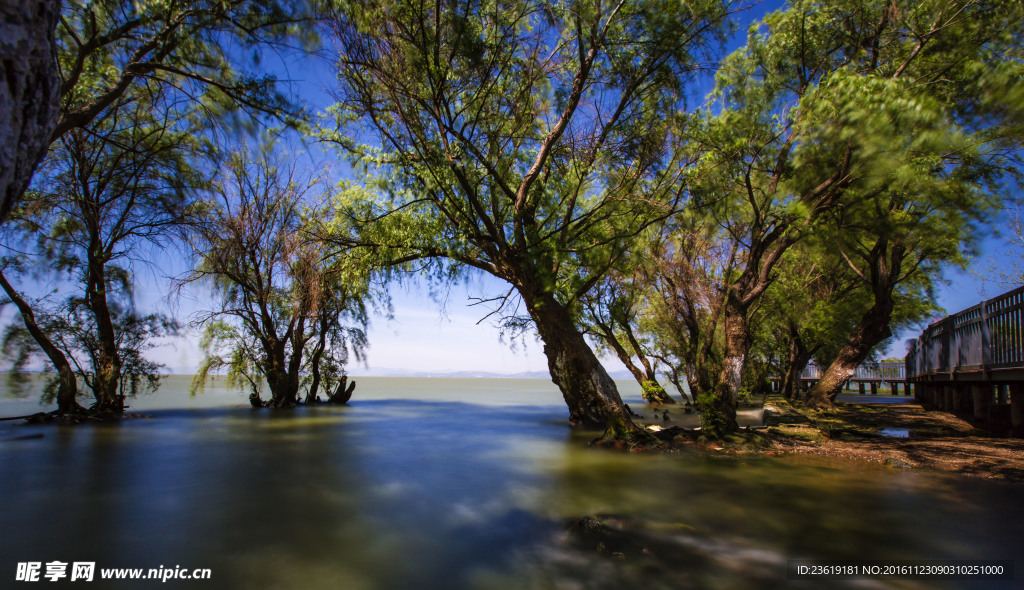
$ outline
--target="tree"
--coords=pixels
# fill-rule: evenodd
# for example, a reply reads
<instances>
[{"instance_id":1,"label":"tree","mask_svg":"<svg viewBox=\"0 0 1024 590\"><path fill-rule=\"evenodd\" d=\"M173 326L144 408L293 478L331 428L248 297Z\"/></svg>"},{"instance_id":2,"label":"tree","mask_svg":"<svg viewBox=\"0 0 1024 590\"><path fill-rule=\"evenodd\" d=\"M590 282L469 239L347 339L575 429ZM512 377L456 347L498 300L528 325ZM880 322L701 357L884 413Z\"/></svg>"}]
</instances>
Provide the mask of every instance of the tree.
<instances>
[{"instance_id":1,"label":"tree","mask_svg":"<svg viewBox=\"0 0 1024 590\"><path fill-rule=\"evenodd\" d=\"M298 26L307 19L302 3L250 1L172 2L144 3L111 0L96 2L65 2L59 15L52 3L41 3L36 17L45 17L49 5L59 26L36 36L10 38L17 48L36 47L32 54L3 61L10 71L4 79L16 93L25 90L27 98L37 98L39 108L22 121L22 110L12 108L14 124L21 122L27 134L48 118L47 136L38 138L37 152L12 140L1 149L17 149L2 165L5 186L0 218L24 192L35 167L48 146L54 159L66 164L75 144L91 143L86 150L99 149L92 135L106 136L112 118L129 116L123 106L148 101L157 93L167 102L192 102L192 115L222 123L239 110L254 116L273 116L291 123L300 112L278 92L275 77L254 75L239 67L245 47L257 58L261 49L278 48L285 39L309 40L311 28ZM117 346L113 320L102 298L103 270L97 265L85 279L97 319L104 369L98 371L97 385L103 391L101 407L119 414ZM26 298L17 293L6 277L2 277L4 290L17 305L27 328L61 376L62 389L58 397L58 412L77 412L71 365L41 328ZM19 182L6 186L7 162L16 163ZM78 149L85 176L91 175L89 155ZM59 102L59 115L44 108L50 95ZM29 13L28 9L13 12L9 22L18 22ZM60 79L50 82L45 73L55 71ZM101 217L82 211L80 216L97 221ZM25 89L19 90L21 74L28 76ZM229 39L240 42L233 49L226 43ZM143 126L144 116L135 122Z\"/></svg>"},{"instance_id":2,"label":"tree","mask_svg":"<svg viewBox=\"0 0 1024 590\"><path fill-rule=\"evenodd\" d=\"M720 2L542 2L427 4L402 0L350 7L331 16L327 25L338 46L339 102L333 111L343 125L325 136L351 150L360 166L380 175L371 187L387 199L364 198L352 205L352 218L366 223L355 245L368 248L394 263L430 259L438 269L476 268L510 283L544 344L549 370L569 409L571 424L605 427L605 440L639 440L648 436L629 419L615 385L580 332L577 321L580 299L617 263L635 236L666 217L682 199L676 179L684 165L671 148L669 120L682 101L683 85L720 30L725 11ZM372 131L378 143L362 147L347 137Z\"/></svg>"},{"instance_id":3,"label":"tree","mask_svg":"<svg viewBox=\"0 0 1024 590\"><path fill-rule=\"evenodd\" d=\"M684 375L690 398L694 401L713 392L715 376L721 364L722 312L721 282L723 276L728 276L735 262L735 245L724 239L717 225L702 216L676 215L661 227L661 235L649 248L654 267L646 287L650 303L645 323L657 348L656 356L670 369L671 380L682 393L679 374Z\"/></svg>"},{"instance_id":4,"label":"tree","mask_svg":"<svg viewBox=\"0 0 1024 590\"><path fill-rule=\"evenodd\" d=\"M652 358L649 344L644 343L639 324L645 307L643 287L646 283L646 274L643 269L635 268L627 275L620 271L610 271L599 284L582 298L583 315L580 321L586 334L597 340L605 350L610 350L627 368L642 388L642 397L650 404L672 404L676 403L658 382L656 360Z\"/></svg>"},{"instance_id":5,"label":"tree","mask_svg":"<svg viewBox=\"0 0 1024 590\"><path fill-rule=\"evenodd\" d=\"M309 20L304 2L285 0L219 0L151 2L129 2L125 0L65 1L46 0L38 2L3 2L0 6L0 18L6 24L0 46L0 109L7 114L0 125L0 223L5 219L30 185L30 179L50 146L71 130L84 128L133 91L140 82L157 83L202 102L210 115L222 117L238 107L254 115L269 115L293 123L301 113L278 91L275 77L250 73L239 67L242 48L252 50L256 58L261 48L280 47L289 39L310 43L312 28L301 24ZM232 50L228 40L238 41L238 48Z\"/></svg>"},{"instance_id":6,"label":"tree","mask_svg":"<svg viewBox=\"0 0 1024 590\"><path fill-rule=\"evenodd\" d=\"M715 394L707 399L708 410L718 416L719 432L735 428L734 398L741 381L750 339L748 311L774 281L774 269L788 249L809 234L825 213L914 183L919 179L930 182L944 174L950 147L966 148L961 131L943 122L943 95L962 97L962 111L993 102L988 96L1015 96L1013 75L1019 80L1019 60L1005 64L985 38L1004 46L1019 38L1017 9L986 2L854 2L839 0L825 4L799 1L768 15L749 35L747 46L731 56L718 72L718 95L723 99L719 112L710 112L704 124L691 126L694 145L702 151L706 172L700 175L696 202L743 244L738 270L725 287L723 364ZM1009 146L997 136L988 141L1005 153Z\"/></svg>"},{"instance_id":7,"label":"tree","mask_svg":"<svg viewBox=\"0 0 1024 590\"><path fill-rule=\"evenodd\" d=\"M0 5L0 22L4 22L4 34L0 41L0 109L5 115L0 122L0 224L7 217L28 186L33 172L43 157L58 116L58 99L59 81L55 58L56 50L54 32L60 9L60 2L56 0L33 1L21 0L4 0Z\"/></svg>"},{"instance_id":8,"label":"tree","mask_svg":"<svg viewBox=\"0 0 1024 590\"><path fill-rule=\"evenodd\" d=\"M158 367L140 357L149 339L176 332L176 323L158 314L137 315L133 302L133 264L145 264L145 246L165 247L171 230L187 216L201 177L188 164L189 156L202 148L187 110L165 96L155 83L129 101L122 99L85 128L71 130L53 147L38 183L45 189L30 191L12 217L17 225L9 229L21 243L36 241L34 257L50 271L68 279L74 295L54 306L38 302L35 311L4 277L3 288L20 309L26 329L58 373L60 385L57 394L59 413L78 413L74 381L68 373L72 366L94 393L96 413L123 414L125 391L136 392L139 375L151 375ZM24 269L30 256L11 250L6 263ZM36 317L41 309L48 328L42 330ZM126 380L134 384L126 390Z\"/></svg>"},{"instance_id":9,"label":"tree","mask_svg":"<svg viewBox=\"0 0 1024 590\"><path fill-rule=\"evenodd\" d=\"M312 375L306 401L315 401L321 382L326 384L330 400L346 401L354 385L345 388L344 366L350 348L359 356L366 345L364 329L367 322L365 302L369 292L369 268L357 268L338 256L325 261L324 245L304 230L318 219L330 216L330 212L315 206L304 212L305 201L319 180L299 178L294 170L281 168L268 151L253 155L243 152L234 154L213 191L214 200L190 224L186 238L195 259L194 269L182 279L182 285L200 282L209 285L220 299L219 307L202 315L200 321L205 327L201 345L207 353L193 382L193 392L201 389L209 374L226 368L230 385L248 387L253 406L289 407L299 403L304 368ZM272 397L266 403L261 397L264 384ZM340 390L329 393L335 383Z\"/></svg>"},{"instance_id":10,"label":"tree","mask_svg":"<svg viewBox=\"0 0 1024 590\"><path fill-rule=\"evenodd\" d=\"M826 407L874 346L891 336L894 321L924 319L930 310L922 306L945 265L965 265L980 225L997 205L1007 179L1020 174L1013 166L1021 138L1019 97L1023 96L1024 12L1017 3L967 1L907 5L896 10L880 5L862 22L839 28L848 36L855 34L881 47L861 66L864 72L839 84L855 84L868 95L857 120L858 132L872 141L874 166L829 218L839 233L833 249L872 294L873 301L833 362L810 393L808 404ZM915 42L897 43L911 37ZM1007 106L1006 99L1018 100Z\"/></svg>"}]
</instances>

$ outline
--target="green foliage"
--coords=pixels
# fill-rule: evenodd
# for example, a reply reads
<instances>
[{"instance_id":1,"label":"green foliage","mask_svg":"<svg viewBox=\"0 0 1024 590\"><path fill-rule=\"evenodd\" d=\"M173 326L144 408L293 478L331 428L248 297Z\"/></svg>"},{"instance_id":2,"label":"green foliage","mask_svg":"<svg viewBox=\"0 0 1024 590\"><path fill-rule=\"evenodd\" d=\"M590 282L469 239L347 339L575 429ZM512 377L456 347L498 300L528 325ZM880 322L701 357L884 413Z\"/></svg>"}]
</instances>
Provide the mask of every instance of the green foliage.
<instances>
[{"instance_id":1,"label":"green foliage","mask_svg":"<svg viewBox=\"0 0 1024 590\"><path fill-rule=\"evenodd\" d=\"M641 383L642 393L642 398L650 403L655 403L667 396L665 389L655 381L645 381Z\"/></svg>"},{"instance_id":2,"label":"green foliage","mask_svg":"<svg viewBox=\"0 0 1024 590\"><path fill-rule=\"evenodd\" d=\"M309 5L301 0L214 0L182 1L72 0L63 2L57 33L58 59L61 78L61 115L52 139L59 138L72 129L87 126L117 101L138 94L139 88L156 85L178 99L201 107L203 114L224 122L240 111L254 117L270 116L297 125L302 113L281 92L276 78L245 67L259 61L263 50L281 51L293 43L313 47L316 29L310 26Z\"/></svg>"},{"instance_id":3,"label":"green foliage","mask_svg":"<svg viewBox=\"0 0 1024 590\"><path fill-rule=\"evenodd\" d=\"M682 164L669 146L671 128L665 118L682 101L682 87L718 31L724 11L719 3L626 2L612 8L596 2L572 6L545 2L497 3L482 1L444 7L396 0L352 7L330 23L340 51L339 68L342 100L330 113L322 135L349 150L358 169L369 175L365 186L349 188L342 225L359 228L358 243L391 262L431 259L436 278L452 280L458 271L440 260L483 270L519 287L525 284L551 295L570 308L621 258L638 232L662 219L678 200L672 184ZM376 133L377 145L361 146L346 138L368 128Z\"/></svg>"},{"instance_id":4,"label":"green foliage","mask_svg":"<svg viewBox=\"0 0 1024 590\"><path fill-rule=\"evenodd\" d=\"M135 268L152 260L147 254L166 246L194 203L195 189L206 180L192 165L195 157L206 153L206 144L195 135L194 112L162 95L159 86L142 86L129 98L122 96L83 126L64 133L54 144L28 192L4 229L10 247L2 263L5 272L54 281L58 291L37 299L30 305L42 329L33 343L19 319L9 328L8 352L18 369L34 357L45 357L52 367L67 363L94 394L100 410L119 412L125 398L158 387L160 366L143 357L155 339L178 333L178 324L161 313L139 313L134 306ZM47 391L55 393L56 378Z\"/></svg>"},{"instance_id":5,"label":"green foliage","mask_svg":"<svg viewBox=\"0 0 1024 590\"><path fill-rule=\"evenodd\" d=\"M303 178L281 165L271 145L262 150L234 153L213 186L211 198L190 222L187 239L195 260L195 268L183 279L184 283L203 283L219 298L219 305L199 319L204 328L200 346L206 353L192 386L192 394L200 392L209 376L226 370L229 386L249 389L253 400L260 400L265 385L270 390L274 406L298 404L299 388L305 380L314 395L319 386L330 388L342 378L350 353L360 359L366 346L367 303L376 296L371 287L372 268L365 259L323 255L328 247L318 236L322 234L321 220L332 219L329 194L315 199L311 192L324 184L316 178Z\"/></svg>"},{"instance_id":6,"label":"green foliage","mask_svg":"<svg viewBox=\"0 0 1024 590\"><path fill-rule=\"evenodd\" d=\"M845 344L839 334L851 328L848 319L876 309L873 321L886 324L869 332L884 337L890 327L916 322L931 313L931 288L945 266L963 265L980 228L1000 196L1001 182L1012 169L1020 139L1019 108L1002 103L1021 91L1021 8L1017 3L964 1L907 2L835 0L827 3L796 1L770 14L750 29L747 45L726 59L718 73L713 103L688 126L689 146L701 159L688 178L693 205L679 226L699 226L709 219L732 245L719 260L718 287L739 338L723 341L724 354L763 366L763 360L781 356L765 338L787 324L772 317L800 298L798 285L785 279L789 249L813 237L815 254L859 285L831 301L807 300L796 326L826 356ZM714 316L715 304L710 302L702 313ZM763 300L776 288L776 304Z\"/></svg>"},{"instance_id":7,"label":"green foliage","mask_svg":"<svg viewBox=\"0 0 1024 590\"><path fill-rule=\"evenodd\" d=\"M130 399L139 395L156 391L163 376L160 372L163 366L145 357L145 352L155 347L154 340L180 334L181 327L176 321L162 314L138 315L131 309L114 308L113 327L117 340L116 352L121 367L115 383L117 394L122 399ZM101 343L98 338L95 315L82 301L73 299L60 306L48 307L45 302L34 302L37 320L69 360L77 376L98 400L102 395L96 377L99 361L103 353ZM21 323L13 322L4 328L2 349L5 357L13 363L8 377L28 375L25 371L31 361L38 359L44 361L44 372L49 373L53 369L35 341ZM60 378L54 374L46 380L41 402L53 403Z\"/></svg>"}]
</instances>

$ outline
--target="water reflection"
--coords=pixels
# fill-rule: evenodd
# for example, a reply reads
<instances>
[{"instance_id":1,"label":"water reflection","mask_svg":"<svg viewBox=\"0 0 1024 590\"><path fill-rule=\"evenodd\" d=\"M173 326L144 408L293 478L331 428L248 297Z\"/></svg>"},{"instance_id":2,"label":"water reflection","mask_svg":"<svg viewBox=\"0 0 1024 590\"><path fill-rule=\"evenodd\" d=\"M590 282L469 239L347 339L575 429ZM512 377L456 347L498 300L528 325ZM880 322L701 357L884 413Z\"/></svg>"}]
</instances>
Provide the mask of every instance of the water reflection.
<instances>
[{"instance_id":1,"label":"water reflection","mask_svg":"<svg viewBox=\"0 0 1024 590\"><path fill-rule=\"evenodd\" d=\"M285 412L218 409L154 412L155 418L76 428L3 426L1 435L41 432L45 438L0 443L0 532L0 580L11 580L18 561L96 561L99 567L209 567L215 576L210 583L168 581L167 587L266 588L725 588L776 587L785 582L785 560L799 558L875 559L1012 558L1022 554L1024 543L1007 524L1024 515L1018 500L1021 486L877 468L816 458L741 460L693 455L633 456L585 449L585 434L569 434L559 405L491 406L457 402L376 400L355 402L348 408L314 408ZM620 515L658 547L659 559L616 559L579 546L566 533L566 522L590 514ZM910 583L880 582L869 587L927 587Z\"/></svg>"}]
</instances>

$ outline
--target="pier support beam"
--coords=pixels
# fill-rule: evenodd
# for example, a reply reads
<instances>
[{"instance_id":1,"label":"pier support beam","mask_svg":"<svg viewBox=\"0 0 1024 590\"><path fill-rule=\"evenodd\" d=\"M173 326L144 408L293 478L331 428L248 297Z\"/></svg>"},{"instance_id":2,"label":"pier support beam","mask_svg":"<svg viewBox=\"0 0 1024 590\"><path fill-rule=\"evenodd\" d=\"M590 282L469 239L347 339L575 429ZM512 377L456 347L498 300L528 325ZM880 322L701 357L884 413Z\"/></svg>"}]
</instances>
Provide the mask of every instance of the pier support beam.
<instances>
[{"instance_id":1,"label":"pier support beam","mask_svg":"<svg viewBox=\"0 0 1024 590\"><path fill-rule=\"evenodd\" d=\"M955 404L954 411L958 413L971 414L973 410L972 396L970 386L962 384L954 385L954 396Z\"/></svg>"},{"instance_id":2,"label":"pier support beam","mask_svg":"<svg viewBox=\"0 0 1024 590\"><path fill-rule=\"evenodd\" d=\"M858 388L860 396L865 394L865 385L863 381L859 382L858 383Z\"/></svg>"},{"instance_id":3,"label":"pier support beam","mask_svg":"<svg viewBox=\"0 0 1024 590\"><path fill-rule=\"evenodd\" d=\"M997 403L1000 405L1006 405L1009 403L1008 390L1008 386L1005 384L1001 384L997 386L998 395L997 396Z\"/></svg>"},{"instance_id":4,"label":"pier support beam","mask_svg":"<svg viewBox=\"0 0 1024 590\"><path fill-rule=\"evenodd\" d=\"M942 409L945 411L954 411L955 406L954 403L954 386L950 384L943 387L943 405Z\"/></svg>"},{"instance_id":5,"label":"pier support beam","mask_svg":"<svg viewBox=\"0 0 1024 590\"><path fill-rule=\"evenodd\" d=\"M1013 436L1018 437L1024 437L1024 384L1017 383L1009 386L1011 413L1011 419Z\"/></svg>"},{"instance_id":6,"label":"pier support beam","mask_svg":"<svg viewBox=\"0 0 1024 590\"><path fill-rule=\"evenodd\" d=\"M975 419L982 421L987 420L989 415L989 409L991 405L993 394L991 385L973 385L971 390L972 396L973 415Z\"/></svg>"},{"instance_id":7,"label":"pier support beam","mask_svg":"<svg viewBox=\"0 0 1024 590\"><path fill-rule=\"evenodd\" d=\"M870 391L871 395L877 395L878 391L878 384L875 382L871 382L870 387Z\"/></svg>"}]
</instances>

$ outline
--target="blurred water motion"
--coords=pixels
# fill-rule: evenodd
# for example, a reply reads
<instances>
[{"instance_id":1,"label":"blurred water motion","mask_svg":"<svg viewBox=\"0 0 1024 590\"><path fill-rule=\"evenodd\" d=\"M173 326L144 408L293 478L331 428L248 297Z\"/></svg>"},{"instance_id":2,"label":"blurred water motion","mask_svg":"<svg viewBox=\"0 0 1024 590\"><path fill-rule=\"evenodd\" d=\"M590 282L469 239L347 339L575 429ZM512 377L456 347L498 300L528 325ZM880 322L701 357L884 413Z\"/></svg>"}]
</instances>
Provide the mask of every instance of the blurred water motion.
<instances>
[{"instance_id":1,"label":"blurred water motion","mask_svg":"<svg viewBox=\"0 0 1024 590\"><path fill-rule=\"evenodd\" d=\"M346 407L259 411L242 407L152 410L151 417L75 428L2 424L0 434L0 588L13 585L16 563L27 561L95 561L98 567L163 567L212 568L210 582L170 581L160 587L237 589L702 588L802 587L786 578L786 559L1012 559L1024 554L1024 542L1013 524L1024 516L1020 485L866 466L830 458L738 459L692 455L634 456L586 449L589 433L571 433L564 424L566 410L552 384L539 380L404 380L381 380ZM620 559L574 544L565 531L569 520L601 513L641 523L663 548L657 559ZM935 588L935 583L875 580L868 587ZM138 588L155 582L106 582L93 587ZM43 438L6 440L37 432ZM962 580L943 587L969 587Z\"/></svg>"}]
</instances>

